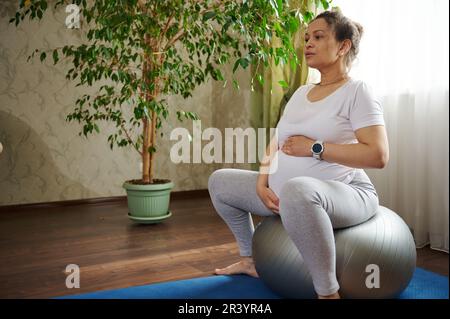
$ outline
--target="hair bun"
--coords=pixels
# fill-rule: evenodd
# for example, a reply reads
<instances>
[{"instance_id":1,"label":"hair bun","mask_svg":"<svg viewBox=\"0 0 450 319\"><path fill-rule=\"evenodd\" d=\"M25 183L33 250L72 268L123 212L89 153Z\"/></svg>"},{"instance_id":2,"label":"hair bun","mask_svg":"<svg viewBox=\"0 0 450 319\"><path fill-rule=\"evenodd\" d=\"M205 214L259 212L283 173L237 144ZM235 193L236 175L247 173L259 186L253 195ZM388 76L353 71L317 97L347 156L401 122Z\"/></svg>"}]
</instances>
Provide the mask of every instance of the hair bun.
<instances>
[{"instance_id":1,"label":"hair bun","mask_svg":"<svg viewBox=\"0 0 450 319\"><path fill-rule=\"evenodd\" d=\"M362 25L360 23L356 22L353 21L353 23L358 31L361 38L363 34L364 33L364 29Z\"/></svg>"}]
</instances>

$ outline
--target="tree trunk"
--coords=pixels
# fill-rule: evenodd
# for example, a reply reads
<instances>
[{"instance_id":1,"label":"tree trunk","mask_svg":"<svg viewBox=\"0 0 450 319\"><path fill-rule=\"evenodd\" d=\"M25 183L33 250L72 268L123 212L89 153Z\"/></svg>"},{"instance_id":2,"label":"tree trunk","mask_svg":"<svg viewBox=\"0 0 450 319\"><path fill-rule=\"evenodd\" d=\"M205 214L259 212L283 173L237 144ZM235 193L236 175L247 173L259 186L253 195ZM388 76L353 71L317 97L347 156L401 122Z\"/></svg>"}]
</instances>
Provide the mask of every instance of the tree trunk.
<instances>
[{"instance_id":1,"label":"tree trunk","mask_svg":"<svg viewBox=\"0 0 450 319\"><path fill-rule=\"evenodd\" d=\"M149 144L150 146L149 134L150 128L151 130L149 123L150 124L148 119L144 118L143 121L143 136L142 161L143 165L142 174L142 179L143 183L149 183L151 182L151 178L149 175L150 157L148 152Z\"/></svg>"},{"instance_id":2,"label":"tree trunk","mask_svg":"<svg viewBox=\"0 0 450 319\"><path fill-rule=\"evenodd\" d=\"M143 124L143 134L142 157L142 183L153 183L152 178L149 174L150 170L150 161L151 163L150 155L148 151L151 144L151 131L150 122L148 118L144 117L142 120ZM144 57L143 60L144 62L142 76L144 83L148 84L148 73L150 65L150 60L147 54L144 53ZM145 90L141 90L141 99L148 100L149 96L148 95L147 89L143 89ZM145 35L144 40L146 44L150 44L149 43L148 35Z\"/></svg>"},{"instance_id":3,"label":"tree trunk","mask_svg":"<svg viewBox=\"0 0 450 319\"><path fill-rule=\"evenodd\" d=\"M151 130L150 129L151 137L151 146L154 148L156 148L156 112L154 111L152 111L152 115ZM150 165L149 172L150 180L153 181L154 174L153 174L155 167L155 153L151 153L150 156Z\"/></svg>"},{"instance_id":4,"label":"tree trunk","mask_svg":"<svg viewBox=\"0 0 450 319\"><path fill-rule=\"evenodd\" d=\"M143 183L153 183L154 174L155 166L155 159L156 155L154 151L156 148L156 133L157 117L157 113L153 110L151 113L151 123L149 118L144 118L144 128L143 159ZM154 67L156 62L162 64L162 57L160 57L159 62L152 61L151 59L154 57L145 56L144 71L144 79L145 83L149 84L149 80L147 76L147 73L152 71L152 67ZM145 91L145 100L149 102L157 97L159 93L159 78L154 78L154 85L153 92ZM150 40L146 34L145 36L145 40L147 44L151 47ZM149 153L150 146L152 149L151 153Z\"/></svg>"}]
</instances>

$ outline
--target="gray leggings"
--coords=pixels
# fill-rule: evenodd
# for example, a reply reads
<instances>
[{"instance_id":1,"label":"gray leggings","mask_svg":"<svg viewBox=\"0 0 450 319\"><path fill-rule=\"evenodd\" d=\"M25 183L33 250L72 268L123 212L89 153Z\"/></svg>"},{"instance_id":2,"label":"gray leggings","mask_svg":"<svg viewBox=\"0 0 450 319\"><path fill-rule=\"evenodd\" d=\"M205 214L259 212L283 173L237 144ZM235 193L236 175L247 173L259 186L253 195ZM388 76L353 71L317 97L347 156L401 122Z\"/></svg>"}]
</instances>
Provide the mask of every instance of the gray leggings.
<instances>
[{"instance_id":1,"label":"gray leggings","mask_svg":"<svg viewBox=\"0 0 450 319\"><path fill-rule=\"evenodd\" d=\"M350 184L331 180L320 180L316 178L303 176L293 178L287 181L282 188L279 198L279 211L283 225L293 242L300 251L311 274L316 293L320 295L331 295L339 290L335 269L335 245L333 229L351 226L364 222L374 215L379 205L378 195L370 179L362 169L356 169L356 174ZM239 169L220 169L213 172L209 178L208 187L212 202L216 210L230 228L236 239L239 247L241 256L252 256L252 239L254 227L250 212L260 216L274 216L273 212L266 207L256 192L256 183L259 172Z\"/></svg>"}]
</instances>

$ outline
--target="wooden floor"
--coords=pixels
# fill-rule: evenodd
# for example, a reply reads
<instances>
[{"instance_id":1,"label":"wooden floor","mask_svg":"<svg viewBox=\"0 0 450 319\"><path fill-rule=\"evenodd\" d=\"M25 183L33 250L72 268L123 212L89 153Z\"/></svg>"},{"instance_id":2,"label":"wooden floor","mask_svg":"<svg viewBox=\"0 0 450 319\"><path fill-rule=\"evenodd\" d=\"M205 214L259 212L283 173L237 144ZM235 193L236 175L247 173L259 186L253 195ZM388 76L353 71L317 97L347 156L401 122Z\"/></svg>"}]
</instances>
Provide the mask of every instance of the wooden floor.
<instances>
[{"instance_id":1,"label":"wooden floor","mask_svg":"<svg viewBox=\"0 0 450 319\"><path fill-rule=\"evenodd\" d=\"M197 277L210 276L214 268L225 266L237 260L239 255L234 239L225 224L215 212L206 192L199 192L186 196L173 196L170 208L174 216L160 224L150 225L136 225L127 218L126 200L104 203L58 207L27 207L0 213L0 298L46 298L100 290L118 288ZM418 266L448 276L449 269L448 254L425 248L418 250ZM68 289L65 284L66 276L65 269L68 264L77 264L80 268L80 289ZM254 218L255 224L261 219Z\"/></svg>"}]
</instances>

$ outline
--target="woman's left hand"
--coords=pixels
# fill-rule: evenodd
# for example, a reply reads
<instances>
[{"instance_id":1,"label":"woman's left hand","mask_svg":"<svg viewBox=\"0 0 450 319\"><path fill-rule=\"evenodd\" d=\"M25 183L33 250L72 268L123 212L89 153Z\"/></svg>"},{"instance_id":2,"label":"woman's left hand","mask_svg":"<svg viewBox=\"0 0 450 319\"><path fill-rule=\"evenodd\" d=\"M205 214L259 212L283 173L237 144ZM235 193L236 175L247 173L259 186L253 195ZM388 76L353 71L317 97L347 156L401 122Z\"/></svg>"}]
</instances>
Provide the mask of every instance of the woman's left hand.
<instances>
[{"instance_id":1,"label":"woman's left hand","mask_svg":"<svg viewBox=\"0 0 450 319\"><path fill-rule=\"evenodd\" d=\"M308 157L312 156L311 150L314 140L302 135L298 135L292 136L286 139L281 149L284 153L291 156L304 157Z\"/></svg>"}]
</instances>

